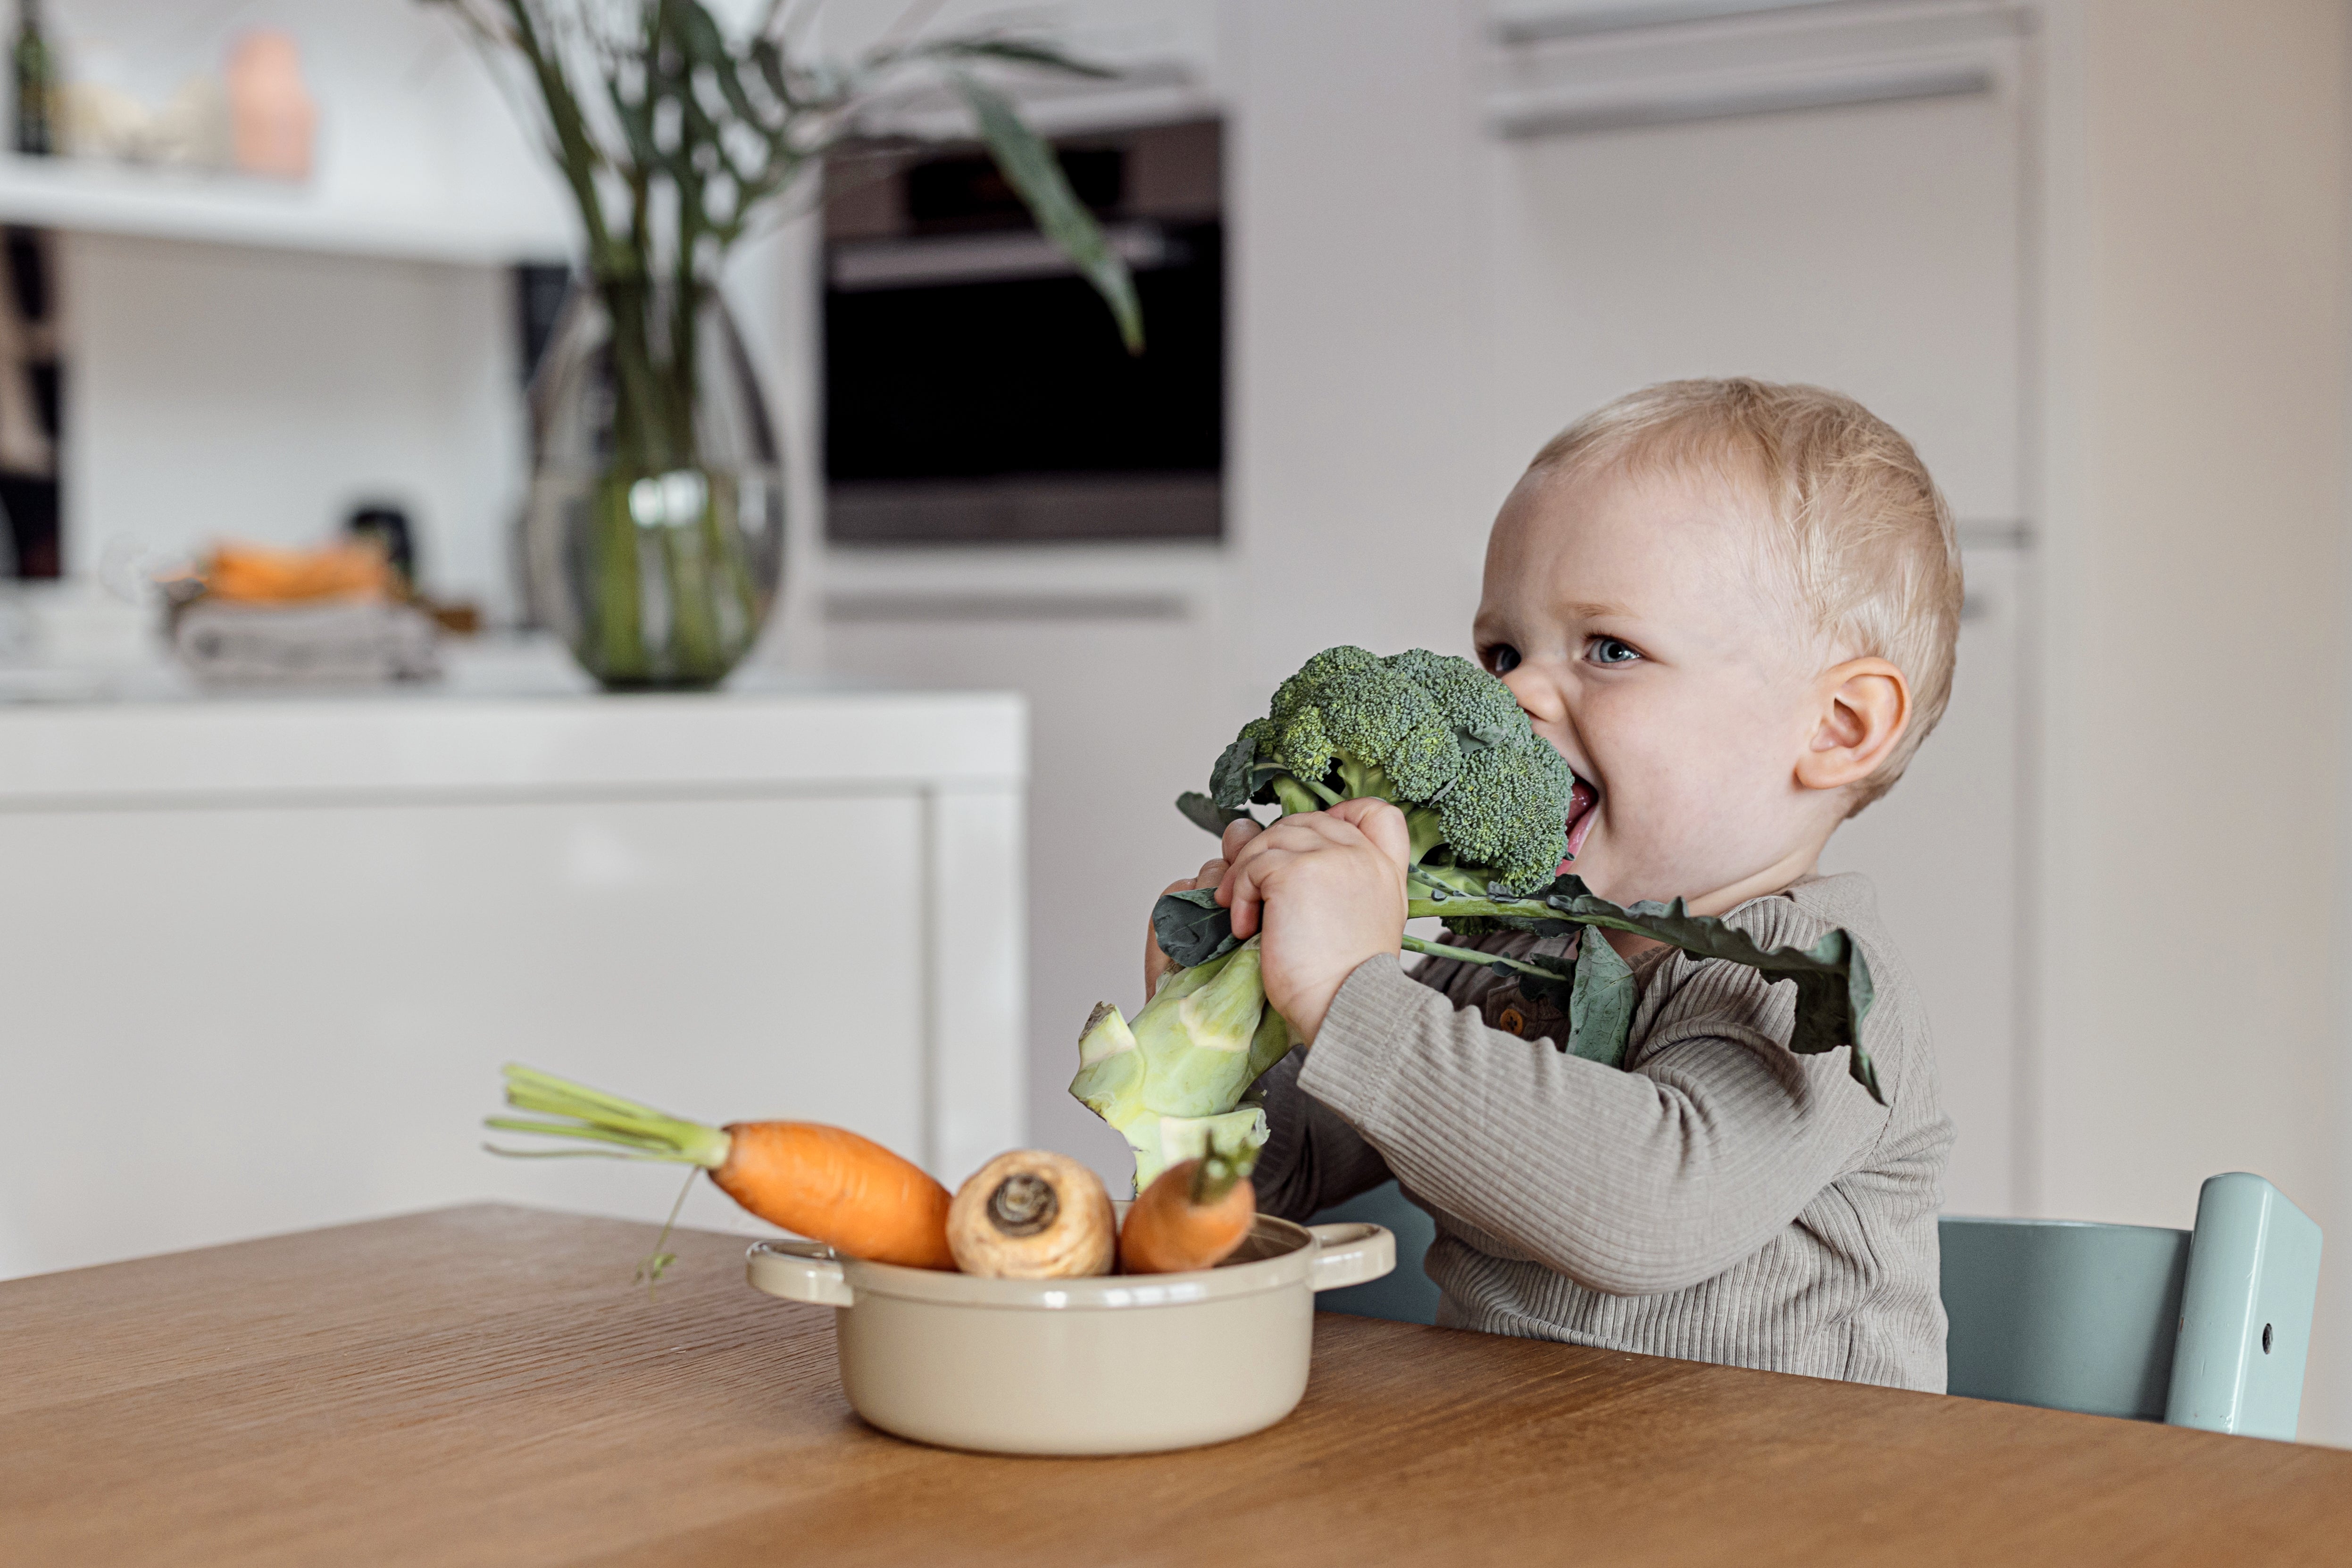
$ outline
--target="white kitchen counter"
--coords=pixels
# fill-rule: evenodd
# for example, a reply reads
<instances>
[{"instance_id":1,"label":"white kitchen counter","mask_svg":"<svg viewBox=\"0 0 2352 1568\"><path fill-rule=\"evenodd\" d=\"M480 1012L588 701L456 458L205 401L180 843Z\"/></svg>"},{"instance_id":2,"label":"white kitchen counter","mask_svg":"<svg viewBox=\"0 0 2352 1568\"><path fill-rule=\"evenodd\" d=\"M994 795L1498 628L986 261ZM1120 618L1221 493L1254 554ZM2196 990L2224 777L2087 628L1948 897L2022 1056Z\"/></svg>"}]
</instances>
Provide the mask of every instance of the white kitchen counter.
<instances>
[{"instance_id":1,"label":"white kitchen counter","mask_svg":"<svg viewBox=\"0 0 2352 1568\"><path fill-rule=\"evenodd\" d=\"M1022 824L1027 715L1017 695L871 690L754 679L719 695L600 696L540 655L463 663L448 686L341 696L202 697L158 679L106 700L0 703L0 1090L19 1111L0 1152L0 1274L27 1272L485 1195L659 1217L677 1191L670 1168L589 1161L499 1162L478 1151L501 1060L521 1059L715 1122L769 1115L835 1121L890 1143L952 1182L1023 1136ZM703 1184L687 1209L694 1224L749 1226Z\"/></svg>"}]
</instances>

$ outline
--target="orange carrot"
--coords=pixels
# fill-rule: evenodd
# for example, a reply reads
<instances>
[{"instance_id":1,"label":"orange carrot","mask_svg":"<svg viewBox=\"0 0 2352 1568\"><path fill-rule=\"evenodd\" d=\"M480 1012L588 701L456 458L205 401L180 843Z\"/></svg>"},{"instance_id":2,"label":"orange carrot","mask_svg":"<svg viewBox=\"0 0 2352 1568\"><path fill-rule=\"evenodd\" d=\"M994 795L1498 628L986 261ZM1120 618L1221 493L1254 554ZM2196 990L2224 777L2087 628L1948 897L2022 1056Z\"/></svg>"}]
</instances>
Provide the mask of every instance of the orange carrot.
<instances>
[{"instance_id":1,"label":"orange carrot","mask_svg":"<svg viewBox=\"0 0 2352 1568\"><path fill-rule=\"evenodd\" d=\"M955 1269L946 1234L950 1196L944 1187L914 1164L870 1140L839 1128L806 1122L750 1121L713 1128L511 1063L504 1070L509 1104L559 1119L486 1118L491 1128L592 1142L610 1148L575 1151L491 1151L512 1155L596 1154L698 1165L737 1203L762 1220L830 1246L845 1256L922 1268Z\"/></svg>"},{"instance_id":2,"label":"orange carrot","mask_svg":"<svg viewBox=\"0 0 2352 1568\"><path fill-rule=\"evenodd\" d=\"M1220 1151L1213 1143L1206 1156L1169 1166L1139 1194L1129 1210L1119 1234L1120 1271L1133 1274L1181 1272L1210 1268L1234 1252L1251 1231L1255 1213L1254 1189L1248 1178L1255 1159L1255 1150Z\"/></svg>"},{"instance_id":3,"label":"orange carrot","mask_svg":"<svg viewBox=\"0 0 2352 1568\"><path fill-rule=\"evenodd\" d=\"M730 1148L724 1163L709 1172L711 1180L746 1210L782 1228L824 1242L848 1257L951 1271L956 1266L948 1246L947 1217L952 1195L920 1168L872 1141L839 1128L806 1122L758 1121L726 1124Z\"/></svg>"}]
</instances>

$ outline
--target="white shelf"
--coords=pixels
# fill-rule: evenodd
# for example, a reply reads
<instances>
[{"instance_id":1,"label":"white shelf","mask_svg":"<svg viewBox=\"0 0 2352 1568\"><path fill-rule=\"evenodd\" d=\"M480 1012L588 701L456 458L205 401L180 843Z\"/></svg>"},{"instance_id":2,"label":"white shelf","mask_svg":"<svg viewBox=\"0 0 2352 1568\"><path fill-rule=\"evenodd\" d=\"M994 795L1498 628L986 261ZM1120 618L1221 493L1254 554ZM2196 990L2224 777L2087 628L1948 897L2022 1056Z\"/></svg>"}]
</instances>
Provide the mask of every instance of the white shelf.
<instances>
[{"instance_id":1,"label":"white shelf","mask_svg":"<svg viewBox=\"0 0 2352 1568\"><path fill-rule=\"evenodd\" d=\"M0 223L300 251L480 264L563 258L574 249L573 237L562 224L532 213L483 211L458 206L365 203L302 185L237 174L0 154Z\"/></svg>"}]
</instances>

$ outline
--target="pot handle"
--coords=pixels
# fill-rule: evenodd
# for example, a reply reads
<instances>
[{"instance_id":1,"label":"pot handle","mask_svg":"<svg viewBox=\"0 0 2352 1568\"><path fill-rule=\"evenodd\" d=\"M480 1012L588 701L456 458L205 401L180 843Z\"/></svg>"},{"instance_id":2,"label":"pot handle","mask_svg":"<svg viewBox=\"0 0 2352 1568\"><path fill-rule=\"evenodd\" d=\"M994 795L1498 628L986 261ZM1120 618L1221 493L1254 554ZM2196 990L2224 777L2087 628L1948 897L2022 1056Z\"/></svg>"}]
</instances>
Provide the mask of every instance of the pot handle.
<instances>
[{"instance_id":1,"label":"pot handle","mask_svg":"<svg viewBox=\"0 0 2352 1568\"><path fill-rule=\"evenodd\" d=\"M799 1240L773 1240L752 1243L747 1253L747 1280L754 1289L786 1300L817 1305L845 1308L854 1305L856 1296L845 1279L840 1260L822 1243Z\"/></svg>"},{"instance_id":2,"label":"pot handle","mask_svg":"<svg viewBox=\"0 0 2352 1568\"><path fill-rule=\"evenodd\" d=\"M1310 1283L1316 1292L1363 1283L1387 1275L1395 1268L1395 1241L1393 1234L1384 1226L1365 1223L1346 1222L1317 1225L1307 1227L1320 1245Z\"/></svg>"}]
</instances>

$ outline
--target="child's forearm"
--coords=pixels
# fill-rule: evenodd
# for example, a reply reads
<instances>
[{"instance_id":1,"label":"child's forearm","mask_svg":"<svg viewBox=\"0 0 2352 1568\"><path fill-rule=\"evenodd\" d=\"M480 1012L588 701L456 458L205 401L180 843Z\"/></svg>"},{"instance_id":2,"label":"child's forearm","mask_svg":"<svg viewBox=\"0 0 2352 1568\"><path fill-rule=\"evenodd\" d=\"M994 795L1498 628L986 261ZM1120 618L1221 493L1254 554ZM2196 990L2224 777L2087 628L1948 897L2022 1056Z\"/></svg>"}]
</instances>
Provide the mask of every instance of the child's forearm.
<instances>
[{"instance_id":1,"label":"child's forearm","mask_svg":"<svg viewBox=\"0 0 2352 1568\"><path fill-rule=\"evenodd\" d=\"M1713 1277L1750 1253L1812 1201L1883 1122L1885 1112L1847 1079L1843 1064L1827 1058L1800 1058L1750 1030L1692 1036L1652 1054L1639 1073L1601 1066L1498 1031L1406 977L1393 962L1373 962L1352 975L1336 1000L1298 1086L1349 1121L1405 1184L1428 1202L1594 1289L1635 1296L1682 1289Z\"/></svg>"},{"instance_id":2,"label":"child's forearm","mask_svg":"<svg viewBox=\"0 0 2352 1568\"><path fill-rule=\"evenodd\" d=\"M1340 1117L1297 1088L1303 1055L1296 1052L1260 1079L1271 1132L1251 1176L1262 1212L1304 1223L1318 1213L1382 1184L1391 1175L1379 1153Z\"/></svg>"}]
</instances>

